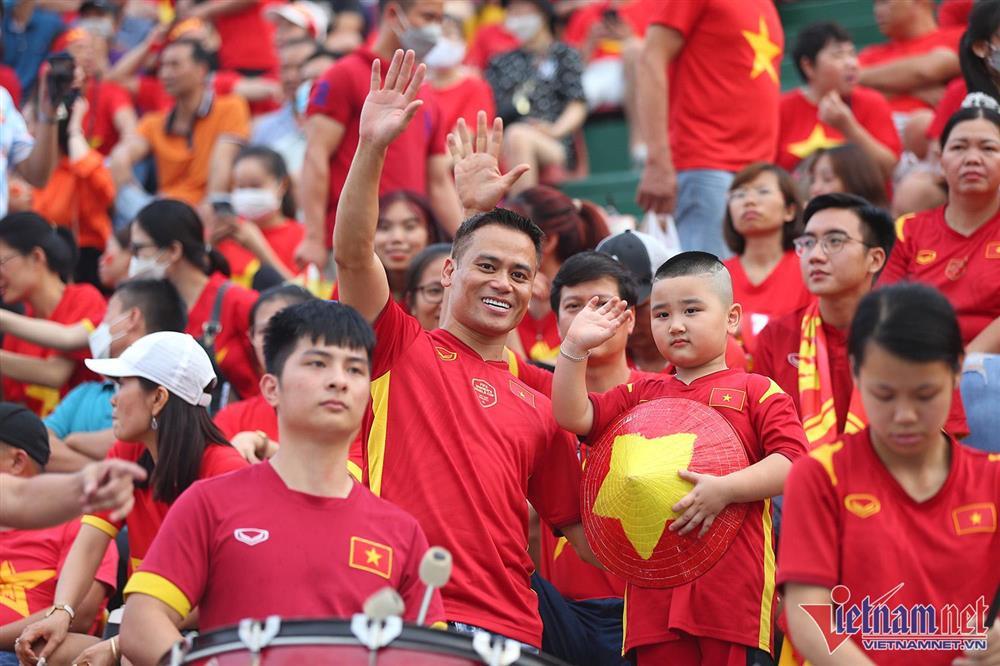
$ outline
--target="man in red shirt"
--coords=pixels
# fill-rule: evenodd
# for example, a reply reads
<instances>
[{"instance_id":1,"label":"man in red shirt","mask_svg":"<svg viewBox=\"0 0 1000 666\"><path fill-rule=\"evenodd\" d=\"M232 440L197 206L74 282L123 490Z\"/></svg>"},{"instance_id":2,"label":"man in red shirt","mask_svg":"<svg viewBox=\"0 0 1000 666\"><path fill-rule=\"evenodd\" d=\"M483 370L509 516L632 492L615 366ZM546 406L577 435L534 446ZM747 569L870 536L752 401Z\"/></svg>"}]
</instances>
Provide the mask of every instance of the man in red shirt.
<instances>
[{"instance_id":1,"label":"man in red shirt","mask_svg":"<svg viewBox=\"0 0 1000 666\"><path fill-rule=\"evenodd\" d=\"M312 263L323 269L327 265L337 207L359 139L360 112L369 88L371 63L377 59L386 72L393 53L399 48L418 49L421 61L440 38L444 0L380 0L381 17L379 33L370 50L364 47L341 59L313 84L305 128L307 146L302 175L303 207L306 236L296 255L301 265ZM461 210L450 173L450 161L445 149L445 135L452 129L444 125L432 91L429 86L419 92L425 106L417 111L417 118L391 147L386 169L380 181L380 194L403 189L427 194L438 221L449 234L453 234L461 221Z\"/></svg>"},{"instance_id":2,"label":"man in red shirt","mask_svg":"<svg viewBox=\"0 0 1000 666\"><path fill-rule=\"evenodd\" d=\"M662 214L673 210L683 248L708 251L726 259L730 254L721 234L727 194L734 173L752 162L771 160L778 135L779 67L785 36L772 0L702 0L662 0L657 3L647 32L639 67L642 102L639 106L639 119L649 155L637 195L639 206ZM740 104L737 100L754 100L752 105Z\"/></svg>"},{"instance_id":3,"label":"man in red shirt","mask_svg":"<svg viewBox=\"0 0 1000 666\"><path fill-rule=\"evenodd\" d=\"M357 312L339 303L313 301L292 305L271 317L264 340L267 373L261 381L264 395L278 413L281 447L272 459L239 472L193 486L173 507L142 566L125 588L127 603L121 631L123 653L135 663L155 663L181 636L176 627L196 606L199 611L199 628L202 632L237 623L243 617L348 617L361 611L364 600L387 584L398 590L406 605L405 620L415 620L425 588L417 575L420 561L429 544L415 518L358 484L347 472L348 450L368 404L374 333ZM428 616L432 622L445 618L437 592Z\"/></svg>"},{"instance_id":4,"label":"man in red shirt","mask_svg":"<svg viewBox=\"0 0 1000 666\"><path fill-rule=\"evenodd\" d=\"M480 213L463 222L442 273L447 295L440 328L427 332L392 299L385 271L374 252L379 178L390 143L405 130L418 108L417 94L425 72L421 64L414 75L414 53L396 53L381 87L380 62L373 63L368 97L361 114L360 143L347 179L335 229L335 249L341 301L356 307L374 326L378 341L374 353L371 410L365 421L365 481L375 493L414 513L432 541L451 549L456 563L450 584L443 589L446 617L462 630L475 625L538 648L542 631L535 596L528 585L532 564L527 552L528 500L543 520L561 531L584 557L590 556L579 515L579 470L573 438L556 426L548 399L511 376L505 356L504 342L526 312L540 255L541 231L528 220L500 208ZM504 176L496 168L503 128L498 119L488 142L483 113L475 145L450 146L457 159L456 177L477 179L475 186L460 190L474 193L468 211L506 189L524 171L521 167Z\"/></svg>"},{"instance_id":5,"label":"man in red shirt","mask_svg":"<svg viewBox=\"0 0 1000 666\"><path fill-rule=\"evenodd\" d=\"M848 33L837 23L821 22L805 27L799 32L792 56L804 85L781 96L780 112L781 120L775 162L790 172L817 149L832 147L847 142L858 144L881 169L887 180L891 175L901 151L901 144L893 122L891 108L880 93L857 85L859 70L854 46Z\"/></svg>"}]
</instances>

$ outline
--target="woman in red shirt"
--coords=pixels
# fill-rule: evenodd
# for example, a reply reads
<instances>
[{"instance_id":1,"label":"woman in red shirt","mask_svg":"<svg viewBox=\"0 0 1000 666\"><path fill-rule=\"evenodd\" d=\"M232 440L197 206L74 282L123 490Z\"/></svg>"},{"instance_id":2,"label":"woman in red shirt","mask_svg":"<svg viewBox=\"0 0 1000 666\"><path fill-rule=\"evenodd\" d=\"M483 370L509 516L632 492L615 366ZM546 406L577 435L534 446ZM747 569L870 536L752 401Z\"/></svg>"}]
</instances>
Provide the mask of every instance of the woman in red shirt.
<instances>
[{"instance_id":1,"label":"woman in red shirt","mask_svg":"<svg viewBox=\"0 0 1000 666\"><path fill-rule=\"evenodd\" d=\"M492 89L474 68L464 65L467 50L461 22L453 17L446 16L442 22L442 36L424 59L428 69L428 81L435 92L437 101L441 111L443 124L450 131L454 131L459 118L463 118L469 127L476 127L476 116L479 110L484 110L490 119L496 115Z\"/></svg>"},{"instance_id":2,"label":"woman in red shirt","mask_svg":"<svg viewBox=\"0 0 1000 666\"><path fill-rule=\"evenodd\" d=\"M36 213L25 212L8 215L0 221L0 300L9 304L23 304L26 315L63 324L81 324L92 330L103 318L107 304L99 291L90 284L68 284L76 263L77 255L71 232L64 228L55 228ZM46 416L69 390L92 375L83 367L83 359L89 356L86 350L62 354L51 348L42 347L8 335L4 337L0 358L3 394L6 400L23 404L40 416Z\"/></svg>"},{"instance_id":3,"label":"woman in red shirt","mask_svg":"<svg viewBox=\"0 0 1000 666\"><path fill-rule=\"evenodd\" d=\"M755 337L771 318L780 317L808 304L813 299L802 280L799 261L793 248L793 241L802 231L802 205L794 182L785 170L771 163L757 162L737 173L729 189L727 210L724 221L724 237L728 246L737 255L723 262L731 274L735 300L743 309L739 338L748 356L753 354Z\"/></svg>"},{"instance_id":4,"label":"woman in red shirt","mask_svg":"<svg viewBox=\"0 0 1000 666\"><path fill-rule=\"evenodd\" d=\"M422 196L411 191L399 190L382 195L379 202L379 217L374 240L376 254L385 268L393 296L399 303L403 300L406 282L406 274L414 257L428 245L439 241L443 235L427 200Z\"/></svg>"}]
</instances>

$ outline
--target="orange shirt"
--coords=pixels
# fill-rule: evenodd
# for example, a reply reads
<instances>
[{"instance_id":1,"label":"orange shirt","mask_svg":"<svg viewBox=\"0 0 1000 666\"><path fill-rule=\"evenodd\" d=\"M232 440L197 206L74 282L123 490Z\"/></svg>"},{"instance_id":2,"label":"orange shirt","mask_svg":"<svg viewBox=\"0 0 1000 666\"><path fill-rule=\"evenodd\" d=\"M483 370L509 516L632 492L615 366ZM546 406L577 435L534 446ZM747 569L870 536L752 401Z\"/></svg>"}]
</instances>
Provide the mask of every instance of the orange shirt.
<instances>
[{"instance_id":1,"label":"orange shirt","mask_svg":"<svg viewBox=\"0 0 1000 666\"><path fill-rule=\"evenodd\" d=\"M100 153L92 149L82 159L72 162L67 156L61 158L46 186L35 193L35 211L52 223L72 230L79 246L103 249L111 232L111 221L107 211L115 196L115 187L110 171L104 164Z\"/></svg>"},{"instance_id":2,"label":"orange shirt","mask_svg":"<svg viewBox=\"0 0 1000 666\"><path fill-rule=\"evenodd\" d=\"M195 206L205 197L212 153L218 140L225 137L243 141L249 137L249 111L246 101L236 96L215 96L207 90L189 136L171 132L173 110L152 112L143 117L136 130L149 144L154 158L158 180L158 194L182 200Z\"/></svg>"}]
</instances>

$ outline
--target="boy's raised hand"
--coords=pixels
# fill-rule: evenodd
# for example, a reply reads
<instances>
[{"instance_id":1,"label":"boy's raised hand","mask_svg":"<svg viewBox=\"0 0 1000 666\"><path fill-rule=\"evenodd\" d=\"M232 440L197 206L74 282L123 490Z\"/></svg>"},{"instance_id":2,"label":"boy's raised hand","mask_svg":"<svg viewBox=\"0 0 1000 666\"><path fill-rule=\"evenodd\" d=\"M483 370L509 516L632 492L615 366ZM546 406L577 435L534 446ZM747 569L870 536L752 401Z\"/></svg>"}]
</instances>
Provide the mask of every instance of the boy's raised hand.
<instances>
[{"instance_id":1,"label":"boy's raised hand","mask_svg":"<svg viewBox=\"0 0 1000 666\"><path fill-rule=\"evenodd\" d=\"M479 111L477 115L477 125L474 138L463 118L459 118L455 131L448 135L447 144L454 163L454 176L461 203L467 214L489 211L496 207L513 185L530 167L525 164L518 165L505 174L501 173L499 164L503 140L503 121L498 117L494 119L492 129L488 128L486 111Z\"/></svg>"},{"instance_id":2,"label":"boy's raised hand","mask_svg":"<svg viewBox=\"0 0 1000 666\"><path fill-rule=\"evenodd\" d=\"M370 91L363 106L360 117L359 137L362 143L367 143L384 149L403 132L423 102L415 98L425 78L426 66L422 64L414 67L415 55L412 50L405 52L397 50L394 54L383 84L381 77L381 66L378 58L373 61L372 66Z\"/></svg>"},{"instance_id":3,"label":"boy's raised hand","mask_svg":"<svg viewBox=\"0 0 1000 666\"><path fill-rule=\"evenodd\" d=\"M612 338L628 317L628 303L617 296L599 305L599 298L594 296L576 316L570 326L562 345L565 352L572 356L582 356Z\"/></svg>"},{"instance_id":4,"label":"boy's raised hand","mask_svg":"<svg viewBox=\"0 0 1000 666\"><path fill-rule=\"evenodd\" d=\"M683 479L694 484L694 488L671 508L681 515L670 524L669 529L683 535L689 533L700 525L699 538L705 536L718 514L731 502L725 478L686 470L678 470L678 475Z\"/></svg>"}]
</instances>

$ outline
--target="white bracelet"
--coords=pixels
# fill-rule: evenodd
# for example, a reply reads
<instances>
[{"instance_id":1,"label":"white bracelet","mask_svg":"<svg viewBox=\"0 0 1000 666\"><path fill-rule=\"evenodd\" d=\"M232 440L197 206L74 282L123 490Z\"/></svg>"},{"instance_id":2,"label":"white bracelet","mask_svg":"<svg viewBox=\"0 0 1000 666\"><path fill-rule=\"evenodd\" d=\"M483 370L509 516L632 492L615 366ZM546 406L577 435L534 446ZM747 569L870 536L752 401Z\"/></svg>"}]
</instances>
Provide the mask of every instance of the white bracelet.
<instances>
[{"instance_id":1,"label":"white bracelet","mask_svg":"<svg viewBox=\"0 0 1000 666\"><path fill-rule=\"evenodd\" d=\"M591 355L591 351L589 349L583 356L579 357L573 356L566 352L562 346L560 346L559 354L565 358L571 361L575 362L579 362L586 361L589 357Z\"/></svg>"}]
</instances>

